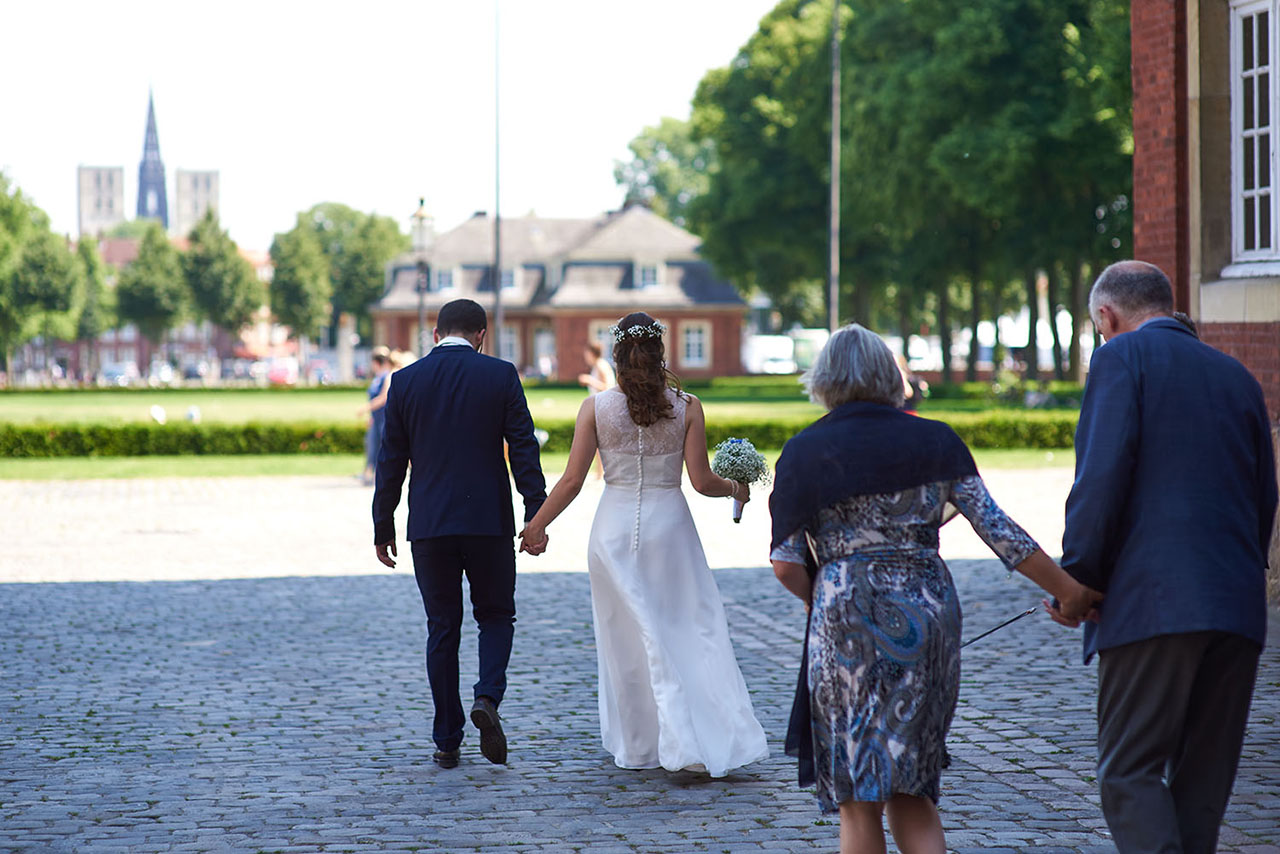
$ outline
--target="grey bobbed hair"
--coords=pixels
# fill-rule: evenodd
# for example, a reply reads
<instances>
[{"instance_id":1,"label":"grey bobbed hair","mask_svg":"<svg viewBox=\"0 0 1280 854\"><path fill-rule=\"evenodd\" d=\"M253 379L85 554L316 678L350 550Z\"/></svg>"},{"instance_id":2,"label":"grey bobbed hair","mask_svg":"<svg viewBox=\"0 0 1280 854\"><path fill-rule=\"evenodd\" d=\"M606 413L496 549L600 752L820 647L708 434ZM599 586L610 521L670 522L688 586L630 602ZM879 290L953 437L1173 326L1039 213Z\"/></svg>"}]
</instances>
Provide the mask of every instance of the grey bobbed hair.
<instances>
[{"instance_id":1,"label":"grey bobbed hair","mask_svg":"<svg viewBox=\"0 0 1280 854\"><path fill-rule=\"evenodd\" d=\"M900 407L904 398L904 384L902 376L891 350L878 335L855 323L844 326L832 335L811 367L801 378L811 400L830 410L852 401L864 401Z\"/></svg>"}]
</instances>

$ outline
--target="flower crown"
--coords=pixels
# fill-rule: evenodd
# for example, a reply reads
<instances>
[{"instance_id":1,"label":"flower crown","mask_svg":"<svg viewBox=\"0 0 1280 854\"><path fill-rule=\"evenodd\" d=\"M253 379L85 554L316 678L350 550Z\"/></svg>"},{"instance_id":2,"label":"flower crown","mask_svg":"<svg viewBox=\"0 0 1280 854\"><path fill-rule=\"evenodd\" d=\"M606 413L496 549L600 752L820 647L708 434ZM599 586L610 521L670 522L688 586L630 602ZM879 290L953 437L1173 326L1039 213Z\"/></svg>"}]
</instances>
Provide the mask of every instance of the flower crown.
<instances>
[{"instance_id":1,"label":"flower crown","mask_svg":"<svg viewBox=\"0 0 1280 854\"><path fill-rule=\"evenodd\" d=\"M649 324L634 325L622 330L616 324L609 329L616 343L621 343L626 337L637 338L647 337L652 338L661 338L668 328L656 320Z\"/></svg>"}]
</instances>

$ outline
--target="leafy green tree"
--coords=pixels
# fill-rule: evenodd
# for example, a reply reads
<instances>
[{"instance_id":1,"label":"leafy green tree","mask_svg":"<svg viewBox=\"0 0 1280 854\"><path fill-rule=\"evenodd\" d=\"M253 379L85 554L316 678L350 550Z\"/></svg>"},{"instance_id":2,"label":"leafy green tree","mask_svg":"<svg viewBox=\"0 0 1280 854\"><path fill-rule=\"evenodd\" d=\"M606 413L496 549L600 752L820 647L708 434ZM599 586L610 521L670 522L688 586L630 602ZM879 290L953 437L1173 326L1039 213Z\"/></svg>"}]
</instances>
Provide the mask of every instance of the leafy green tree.
<instances>
[{"instance_id":1,"label":"leafy green tree","mask_svg":"<svg viewBox=\"0 0 1280 854\"><path fill-rule=\"evenodd\" d=\"M81 270L81 277L84 284L84 298L77 318L76 331L76 340L93 340L115 325L113 294L106 284L107 268L98 250L97 243L92 237L83 237L77 245L76 254Z\"/></svg>"},{"instance_id":2,"label":"leafy green tree","mask_svg":"<svg viewBox=\"0 0 1280 854\"><path fill-rule=\"evenodd\" d=\"M11 292L14 302L24 315L25 338L42 335L47 354L50 336L69 337L72 332L67 314L72 310L79 284L79 269L65 239L46 228L35 232L24 244L11 283Z\"/></svg>"},{"instance_id":3,"label":"leafy green tree","mask_svg":"<svg viewBox=\"0 0 1280 854\"><path fill-rule=\"evenodd\" d=\"M1127 4L1122 0L985 0L958 5L948 0L844 0L842 18L841 299L856 319L891 317L905 330L917 320L932 324L946 339L966 308L968 326L1019 306L1005 299L1008 281L1052 269L1054 305L1079 305L1079 271L1128 248L1131 150ZM717 154L707 190L691 202L690 220L711 260L726 274L786 304L794 290L825 277L829 118L829 29L833 0L782 0L728 67L709 71L695 95L691 122L693 139L713 142ZM949 346L943 345L944 371L950 374Z\"/></svg>"},{"instance_id":4,"label":"leafy green tree","mask_svg":"<svg viewBox=\"0 0 1280 854\"><path fill-rule=\"evenodd\" d=\"M303 340L314 338L329 317L332 286L329 274L329 267L322 245L305 214L299 214L295 228L275 236L269 252L275 269L269 292L271 309L277 320L292 329L293 333Z\"/></svg>"},{"instance_id":5,"label":"leafy green tree","mask_svg":"<svg viewBox=\"0 0 1280 854\"><path fill-rule=\"evenodd\" d=\"M15 291L15 275L20 263L23 247L32 234L48 227L47 217L26 198L17 187L12 186L5 174L0 173L0 353L4 360L3 367L7 371L12 363L11 356L14 347L18 344L29 308L19 300Z\"/></svg>"},{"instance_id":6,"label":"leafy green tree","mask_svg":"<svg viewBox=\"0 0 1280 854\"><path fill-rule=\"evenodd\" d=\"M52 338L67 338L73 336L74 328L70 314L79 289L79 268L64 238L45 228L34 232L24 244L16 267L11 277L10 294L22 320L21 338L25 341L40 336L47 367L50 363L51 343Z\"/></svg>"},{"instance_id":7,"label":"leafy green tree","mask_svg":"<svg viewBox=\"0 0 1280 854\"><path fill-rule=\"evenodd\" d=\"M159 344L165 335L188 310L188 293L183 275L180 253L170 242L159 224L152 222L143 237L137 258L120 273L116 291L119 319L127 323L133 323L152 344Z\"/></svg>"},{"instance_id":8,"label":"leafy green tree","mask_svg":"<svg viewBox=\"0 0 1280 854\"><path fill-rule=\"evenodd\" d=\"M252 267L240 254L236 244L220 226L215 212L211 208L201 218L190 233L188 250L182 255L182 266L185 280L197 309L204 319L234 334L252 321L254 315L265 303L265 292Z\"/></svg>"},{"instance_id":9,"label":"leafy green tree","mask_svg":"<svg viewBox=\"0 0 1280 854\"><path fill-rule=\"evenodd\" d=\"M615 161L614 176L616 181L626 192L624 204L643 203L659 215L682 227L687 227L690 202L708 190L716 162L716 150L713 142L706 138L695 138L689 122L664 116L657 125L647 127L628 145L633 155L629 162Z\"/></svg>"},{"instance_id":10,"label":"leafy green tree","mask_svg":"<svg viewBox=\"0 0 1280 854\"><path fill-rule=\"evenodd\" d=\"M87 357L84 363L87 375L91 376L97 373L98 352L97 339L101 334L115 325L114 308L114 293L106 286L106 267L99 253L96 241L90 237L83 237L77 245L76 252L81 271L82 295L76 322L75 338L85 344Z\"/></svg>"},{"instance_id":11,"label":"leafy green tree","mask_svg":"<svg viewBox=\"0 0 1280 854\"><path fill-rule=\"evenodd\" d=\"M352 313L360 328L367 331L370 325L368 307L381 297L385 284L385 267L395 256L410 248L410 238L401 232L395 220L389 217L363 213L338 203L321 203L301 215L297 229L305 223L315 233L328 264L332 290L330 328L331 339L335 336L342 313Z\"/></svg>"},{"instance_id":12,"label":"leafy green tree","mask_svg":"<svg viewBox=\"0 0 1280 854\"><path fill-rule=\"evenodd\" d=\"M401 232L395 220L389 217L370 214L364 217L359 224L352 240L345 249L339 265L341 275L335 282L335 311L331 328L336 331L338 318L343 310L354 315L361 335L367 338L373 333L368 307L382 297L386 284L386 265L395 257L410 248L410 238Z\"/></svg>"},{"instance_id":13,"label":"leafy green tree","mask_svg":"<svg viewBox=\"0 0 1280 854\"><path fill-rule=\"evenodd\" d=\"M154 221L147 219L136 219L134 220L123 220L106 231L105 237L109 238L142 239L145 235Z\"/></svg>"},{"instance_id":14,"label":"leafy green tree","mask_svg":"<svg viewBox=\"0 0 1280 854\"><path fill-rule=\"evenodd\" d=\"M703 240L703 251L721 273L748 289L758 289L772 298L787 323L813 321L814 316L797 316L796 308L813 306L812 289L826 278L827 172L828 167L827 134L830 91L827 81L830 57L826 47L831 5L807 0L784 0L761 20L760 26L728 67L710 70L699 85L693 100L691 126L694 139L714 142L716 168L710 173L707 191L690 201L689 222Z\"/></svg>"}]
</instances>

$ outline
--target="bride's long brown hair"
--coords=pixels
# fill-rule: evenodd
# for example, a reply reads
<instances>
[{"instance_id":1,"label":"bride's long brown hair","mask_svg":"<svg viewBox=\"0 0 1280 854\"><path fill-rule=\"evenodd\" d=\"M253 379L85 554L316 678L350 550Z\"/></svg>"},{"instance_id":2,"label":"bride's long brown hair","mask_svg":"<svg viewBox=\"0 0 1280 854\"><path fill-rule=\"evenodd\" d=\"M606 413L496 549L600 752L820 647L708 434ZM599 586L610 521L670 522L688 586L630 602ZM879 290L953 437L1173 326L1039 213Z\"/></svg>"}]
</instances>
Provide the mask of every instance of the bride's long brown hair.
<instances>
[{"instance_id":1,"label":"bride's long brown hair","mask_svg":"<svg viewBox=\"0 0 1280 854\"><path fill-rule=\"evenodd\" d=\"M612 350L618 387L626 396L630 416L637 425L649 426L664 418L674 418L673 406L665 393L667 388L673 388L679 395L683 395L678 377L667 369L664 359L665 348L661 336L623 334ZM633 327L654 325L656 321L648 313L636 312L623 317L617 325L620 334Z\"/></svg>"}]
</instances>

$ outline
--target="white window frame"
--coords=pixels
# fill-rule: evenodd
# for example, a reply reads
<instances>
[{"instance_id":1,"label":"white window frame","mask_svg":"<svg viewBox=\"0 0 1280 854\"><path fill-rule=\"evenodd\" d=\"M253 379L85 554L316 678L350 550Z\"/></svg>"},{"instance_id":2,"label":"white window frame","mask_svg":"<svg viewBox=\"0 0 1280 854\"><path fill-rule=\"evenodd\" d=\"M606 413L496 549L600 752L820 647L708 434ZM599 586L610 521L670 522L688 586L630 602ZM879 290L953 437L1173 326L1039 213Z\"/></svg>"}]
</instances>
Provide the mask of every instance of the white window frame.
<instances>
[{"instance_id":1,"label":"white window frame","mask_svg":"<svg viewBox=\"0 0 1280 854\"><path fill-rule=\"evenodd\" d=\"M516 268L503 268L500 273L500 286L503 291L515 290L517 282L517 272Z\"/></svg>"},{"instance_id":2,"label":"white window frame","mask_svg":"<svg viewBox=\"0 0 1280 854\"><path fill-rule=\"evenodd\" d=\"M436 292L443 293L452 291L456 288L455 279L455 271L451 268L438 269L433 271L433 280L434 288L430 289Z\"/></svg>"},{"instance_id":3,"label":"white window frame","mask_svg":"<svg viewBox=\"0 0 1280 854\"><path fill-rule=\"evenodd\" d=\"M499 343L500 352L497 353L498 357L510 362L519 368L521 351L520 326L505 322L502 327L502 332Z\"/></svg>"},{"instance_id":4,"label":"white window frame","mask_svg":"<svg viewBox=\"0 0 1280 854\"><path fill-rule=\"evenodd\" d=\"M710 369L712 361L712 325L710 321L700 320L691 320L680 323L679 342L679 348L680 364L683 369ZM701 333L700 354L691 356L689 348L691 333Z\"/></svg>"},{"instance_id":5,"label":"white window frame","mask_svg":"<svg viewBox=\"0 0 1280 854\"><path fill-rule=\"evenodd\" d=\"M661 272L660 265L654 264L643 264L637 263L635 270L635 287L638 289L644 289L656 287L661 283ZM645 271L652 271L652 279L646 282Z\"/></svg>"},{"instance_id":6,"label":"white window frame","mask_svg":"<svg viewBox=\"0 0 1280 854\"><path fill-rule=\"evenodd\" d=\"M1278 3L1274 0L1232 0L1230 19L1231 153L1232 255L1237 265L1280 261L1280 249L1276 179L1277 119L1276 44ZM1254 68L1244 71L1243 20L1266 12L1267 61L1262 65L1255 49ZM1254 139L1265 137L1268 142L1266 157L1267 186L1245 190L1245 167L1243 150L1246 138ZM1257 103L1267 103L1267 125L1259 125L1259 110L1254 109L1254 128L1244 129L1244 91L1246 74L1256 82L1266 79L1268 92ZM1246 231L1245 208L1247 198L1263 198L1270 228L1256 240L1254 248L1246 249ZM1254 213L1254 228L1259 229L1259 213ZM1257 246L1263 239L1270 244L1265 247Z\"/></svg>"}]
</instances>

